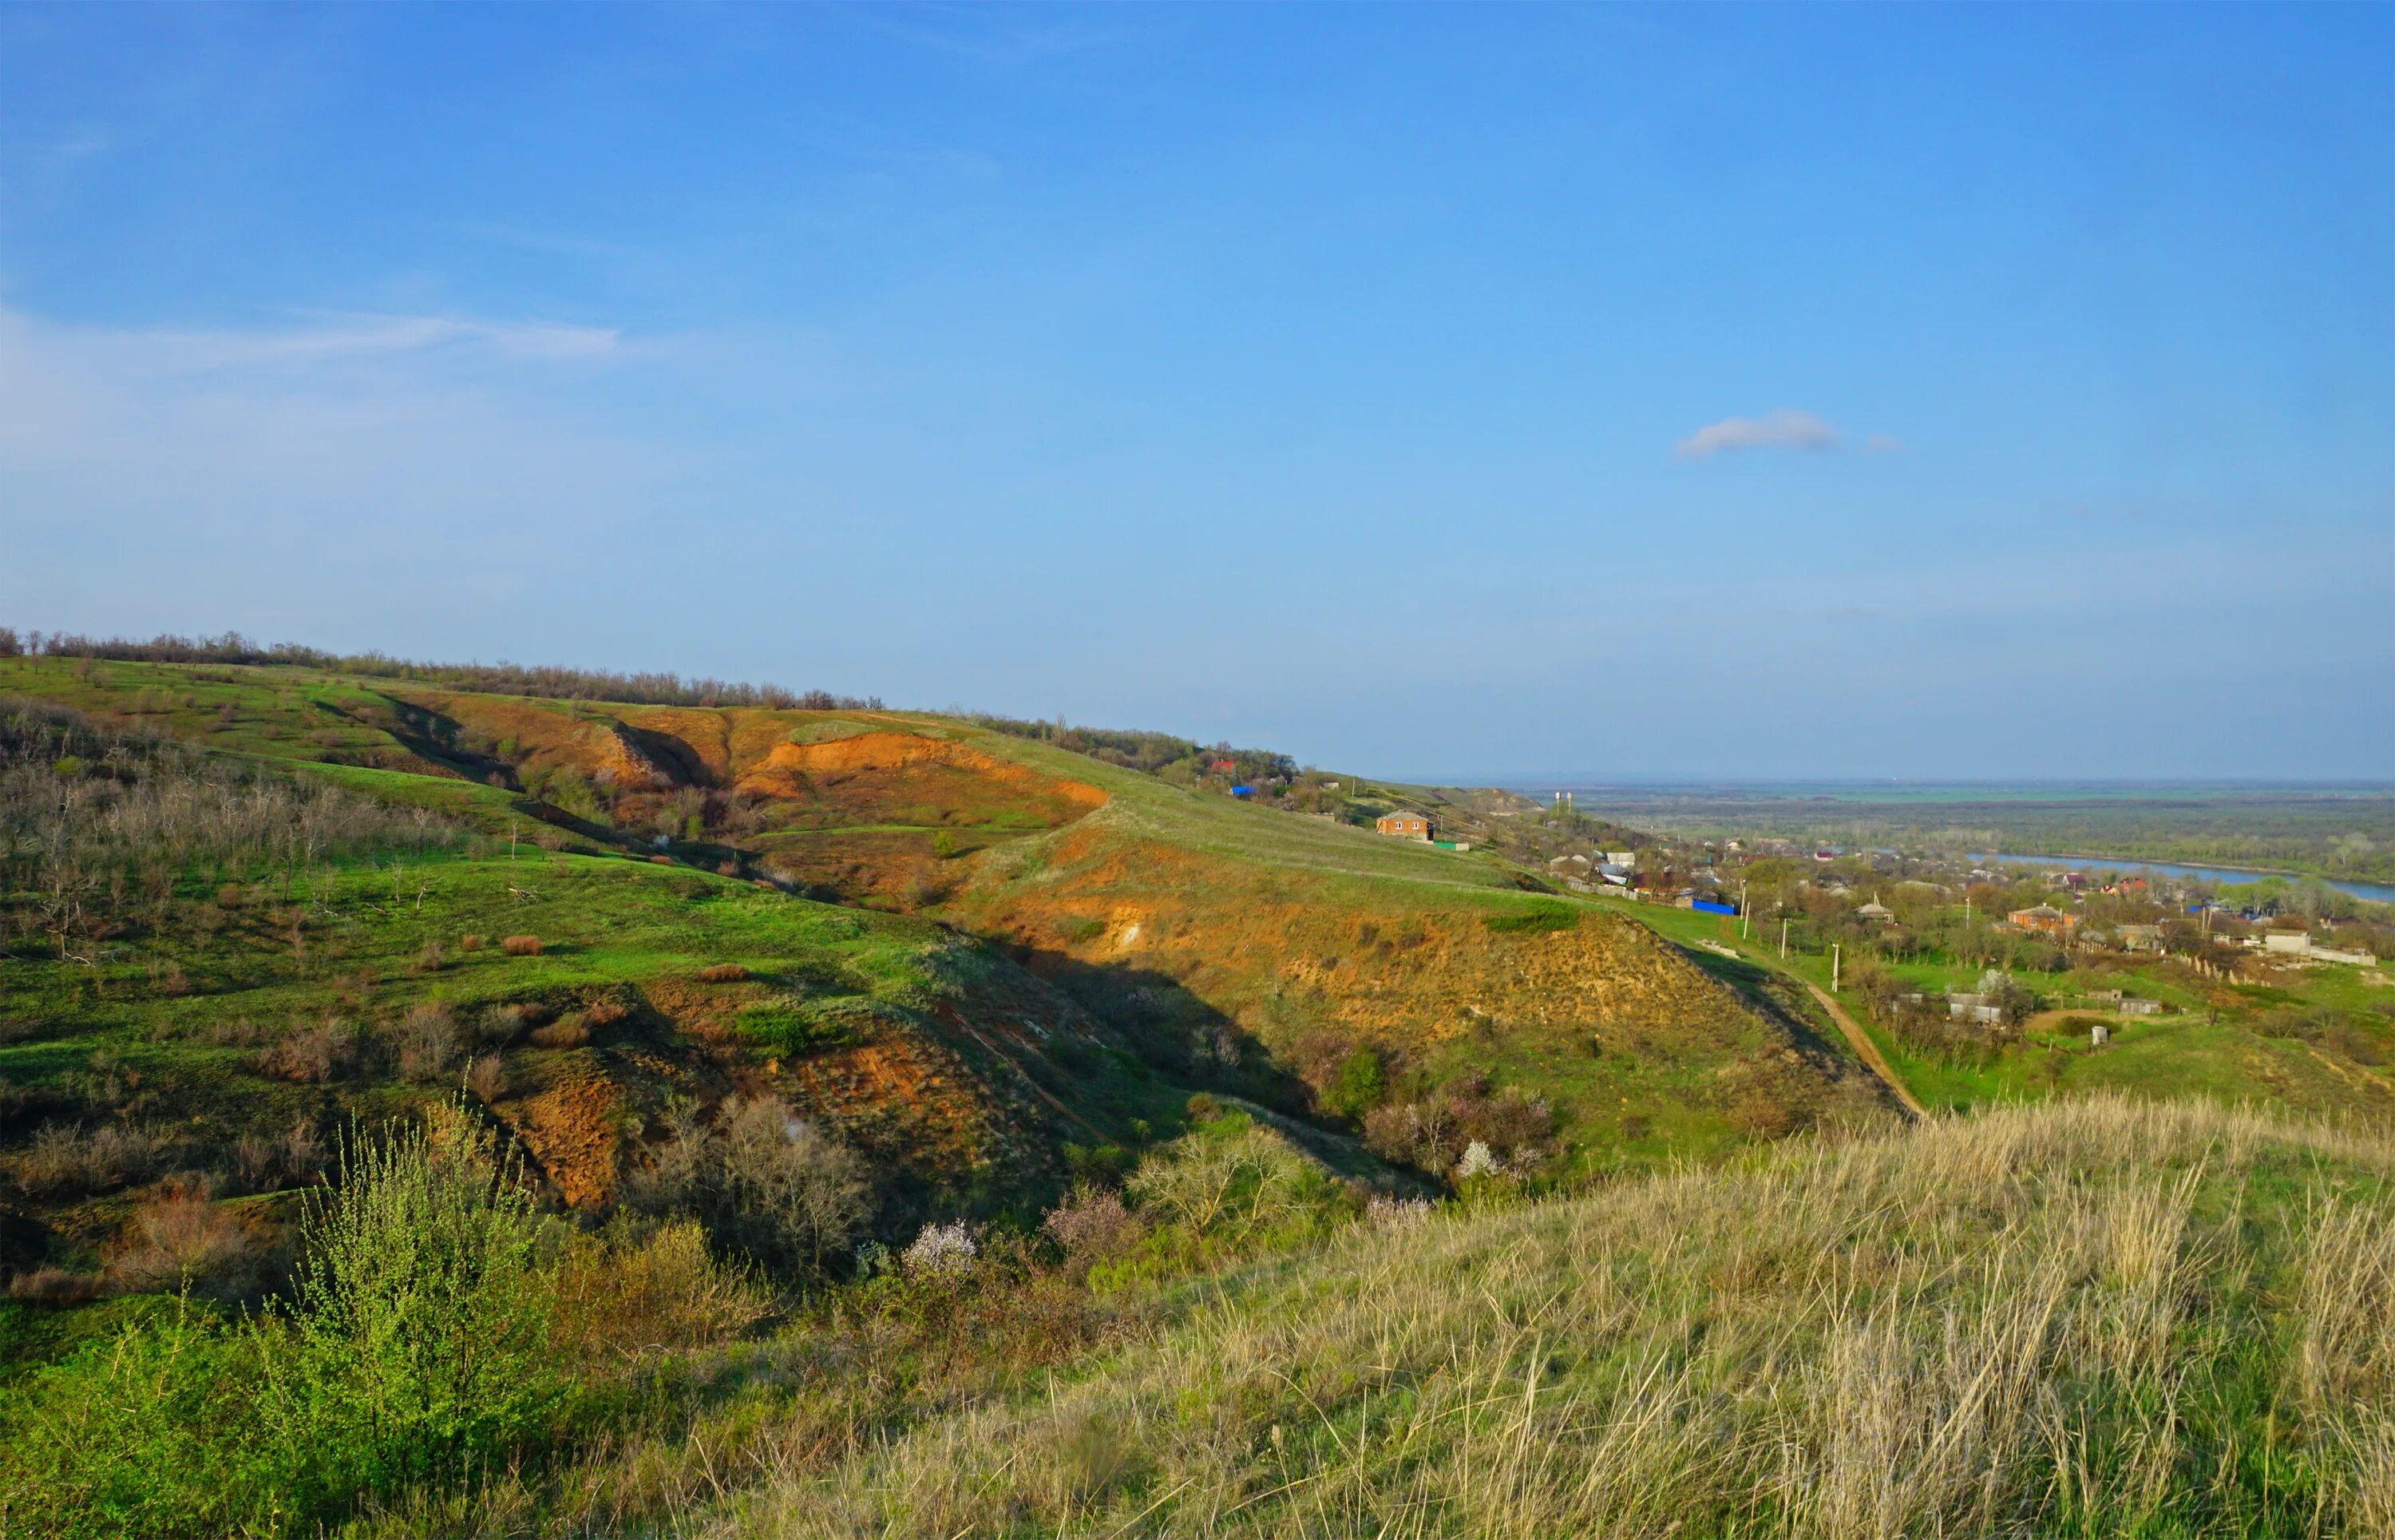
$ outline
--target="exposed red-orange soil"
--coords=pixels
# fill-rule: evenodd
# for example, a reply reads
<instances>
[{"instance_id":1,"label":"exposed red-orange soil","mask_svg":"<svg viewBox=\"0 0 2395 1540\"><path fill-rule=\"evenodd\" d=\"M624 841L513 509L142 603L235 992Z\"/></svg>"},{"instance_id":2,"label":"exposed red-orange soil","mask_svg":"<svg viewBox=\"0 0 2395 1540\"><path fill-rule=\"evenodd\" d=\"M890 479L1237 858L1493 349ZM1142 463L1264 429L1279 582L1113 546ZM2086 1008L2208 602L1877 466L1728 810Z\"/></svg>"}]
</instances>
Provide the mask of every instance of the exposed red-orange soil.
<instances>
[{"instance_id":1,"label":"exposed red-orange soil","mask_svg":"<svg viewBox=\"0 0 2395 1540\"><path fill-rule=\"evenodd\" d=\"M642 1007L629 1024L606 1030L592 1046L536 1057L516 1071L533 1083L495 1109L516 1133L528 1155L569 1205L597 1212L614 1201L620 1173L637 1160L627 1142L637 1129L662 1127L666 1098L679 1095L708 1106L731 1092L781 1096L800 1117L819 1120L887 1172L906 1172L923 1193L959 1193L994 1175L1016 1182L1052 1168L1060 1120L1072 1118L1001 1061L1048 1032L1088 1032L1094 1026L1066 1001L1029 980L947 1003L929 1017L887 1013L860 1024L861 1040L770 1058L742 1038L735 1024L741 1006L781 993L786 984L766 976L715 984L688 975L651 978L629 993Z\"/></svg>"},{"instance_id":2,"label":"exposed red-orange soil","mask_svg":"<svg viewBox=\"0 0 2395 1540\"><path fill-rule=\"evenodd\" d=\"M764 809L742 842L778 877L855 902L940 912L1021 947L1026 959L1110 1023L1173 1034L1227 1025L1282 1056L1326 1032L1416 1065L1574 1055L1560 1082L1594 1084L1584 1061L1611 1053L1676 1081L1674 1095L1772 1103L1806 1122L1819 1109L1876 1098L1867 1077L1789 1020L1755 1010L1634 922L1591 911L1567 931L1491 930L1485 901L1398 883L1359 882L1130 836L1105 820L1081 821L1107 799L1098 787L1033 769L954 732L875 713L624 708L603 722L577 721L569 708L457 695L437 703L485 734L509 738L529 771L569 762L592 780L639 790L617 812L642 821L677 785L702 785ZM787 1089L843 1121L867 1105L908 1126L906 1136L967 1160L983 1108L943 1105L955 1076L935 1073L911 1050L867 1062L836 1052L778 1069ZM1006 848L1022 835L1043 834L1036 881L1013 881ZM700 1015L691 1029L721 1034L721 1023ZM945 1052L981 1052L954 1032Z\"/></svg>"},{"instance_id":3,"label":"exposed red-orange soil","mask_svg":"<svg viewBox=\"0 0 2395 1540\"><path fill-rule=\"evenodd\" d=\"M876 732L819 743L781 742L740 776L734 789L752 795L811 803L837 821L947 825L1005 824L1028 829L1057 827L1105 803L1105 793L1086 784L1044 775L969 746L911 734Z\"/></svg>"},{"instance_id":4,"label":"exposed red-orange soil","mask_svg":"<svg viewBox=\"0 0 2395 1540\"><path fill-rule=\"evenodd\" d=\"M613 1200L616 1183L626 1100L622 1087L603 1070L597 1053L579 1049L564 1056L547 1088L499 1108L531 1155L568 1205L584 1209L602 1208Z\"/></svg>"},{"instance_id":5,"label":"exposed red-orange soil","mask_svg":"<svg viewBox=\"0 0 2395 1540\"><path fill-rule=\"evenodd\" d=\"M1086 783L1042 773L979 748L920 731L903 720L859 714L766 710L761 709L585 708L470 693L420 692L404 697L455 723L527 779L564 767L614 792L661 793L681 787L726 790L775 805L774 823L814 829L879 825L999 829L1019 832L1057 828L1105 803L1105 793ZM818 743L792 741L808 733L834 734ZM641 799L630 811L645 817L652 803Z\"/></svg>"},{"instance_id":6,"label":"exposed red-orange soil","mask_svg":"<svg viewBox=\"0 0 2395 1540\"><path fill-rule=\"evenodd\" d=\"M1493 931L1482 906L1206 856L1082 825L1057 839L1036 883L1009 883L1000 858L953 906L1027 949L1033 969L1079 980L1082 991L1112 992L1131 1010L1162 979L1284 1055L1310 1030L1383 1048L1408 1063L1454 1062L1448 1048L1509 1046L1514 1053L1586 1060L1607 1053L1699 1077L1720 1108L1762 1096L1794 1109L1798 1125L1832 1109L1876 1105L1876 1089L1846 1061L1748 1006L1643 927L1620 916L1587 910L1566 931Z\"/></svg>"}]
</instances>

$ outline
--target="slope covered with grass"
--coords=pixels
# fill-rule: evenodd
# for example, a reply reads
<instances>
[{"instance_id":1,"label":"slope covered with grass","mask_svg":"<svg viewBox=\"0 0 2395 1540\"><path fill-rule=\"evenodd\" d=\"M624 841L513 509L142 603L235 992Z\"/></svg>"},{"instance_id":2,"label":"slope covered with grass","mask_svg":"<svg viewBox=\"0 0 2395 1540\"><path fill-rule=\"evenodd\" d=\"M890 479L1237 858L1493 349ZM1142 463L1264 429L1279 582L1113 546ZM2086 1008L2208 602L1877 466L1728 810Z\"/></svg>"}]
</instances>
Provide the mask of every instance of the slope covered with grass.
<instances>
[{"instance_id":1,"label":"slope covered with grass","mask_svg":"<svg viewBox=\"0 0 2395 1540\"><path fill-rule=\"evenodd\" d=\"M1041 1391L932 1419L823 1473L765 1484L721 1504L698 1533L724 1536L886 1533L1290 1535L2375 1535L2395 1527L2395 1150L2387 1140L2218 1109L2100 1100L2001 1110L1850 1142L1787 1144L1721 1167L1645 1178L1575 1200L1349 1230L1319 1253L1225 1276L1158 1334Z\"/></svg>"},{"instance_id":2,"label":"slope covered with grass","mask_svg":"<svg viewBox=\"0 0 2395 1540\"><path fill-rule=\"evenodd\" d=\"M1784 1002L1719 984L1637 926L1594 906L1526 891L1540 885L1502 860L1382 837L1330 818L1251 806L959 719L880 710L662 706L521 697L288 668L46 657L0 664L0 684L225 753L282 764L387 803L422 809L494 838L536 832L552 847L657 856L849 906L907 912L972 932L1114 1033L1155 1074L1343 1125L1390 1161L1442 1178L1475 1139L1510 1162L1561 1173L1637 1164L1814 1125L1887 1116L1889 1104L1868 1075ZM1069 1079L1103 1069L1066 1038L1054 1066ZM1122 1138L1119 1121L1082 1138Z\"/></svg>"},{"instance_id":3,"label":"slope covered with grass","mask_svg":"<svg viewBox=\"0 0 2395 1540\"><path fill-rule=\"evenodd\" d=\"M870 1162L872 1225L906 1234L928 1214L982 1215L1031 1203L1062 1185L1065 1147L1131 1139L1135 1119L1172 1115L1182 1097L1154 1083L1106 1029L992 949L930 922L815 902L718 872L502 840L381 790L379 777L481 791L470 783L342 767L337 785L150 737L111 735L69 711L10 708L0 718L0 1269L20 1296L65 1300L142 1289L195 1263L200 1286L237 1296L270 1281L291 1199L321 1180L338 1133L468 1088L562 1202L593 1216L607 1214L675 1122L746 1097L790 1107Z\"/></svg>"}]
</instances>

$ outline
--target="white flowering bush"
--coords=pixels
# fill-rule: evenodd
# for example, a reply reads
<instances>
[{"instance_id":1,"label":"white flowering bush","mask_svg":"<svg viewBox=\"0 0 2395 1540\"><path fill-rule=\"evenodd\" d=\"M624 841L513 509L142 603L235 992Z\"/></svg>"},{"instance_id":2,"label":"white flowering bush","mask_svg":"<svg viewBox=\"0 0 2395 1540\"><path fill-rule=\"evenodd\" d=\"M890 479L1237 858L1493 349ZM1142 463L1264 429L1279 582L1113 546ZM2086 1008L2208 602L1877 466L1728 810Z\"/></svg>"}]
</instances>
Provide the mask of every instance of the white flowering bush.
<instances>
[{"instance_id":1,"label":"white flowering bush","mask_svg":"<svg viewBox=\"0 0 2395 1540\"><path fill-rule=\"evenodd\" d=\"M1069 1257L1087 1259L1117 1255L1136 1242L1145 1228L1137 1217L1130 1213L1118 1193L1102 1189L1080 1189L1046 1215L1042 1228L1056 1241Z\"/></svg>"},{"instance_id":2,"label":"white flowering bush","mask_svg":"<svg viewBox=\"0 0 2395 1540\"><path fill-rule=\"evenodd\" d=\"M906 1247L900 1259L909 1274L927 1275L954 1274L968 1270L978 1251L961 1220L946 1225L926 1225L915 1241Z\"/></svg>"},{"instance_id":3,"label":"white flowering bush","mask_svg":"<svg viewBox=\"0 0 2395 1540\"><path fill-rule=\"evenodd\" d=\"M1485 1141L1475 1139L1467 1146L1456 1168L1457 1178L1463 1179L1499 1175L1502 1168L1490 1148Z\"/></svg>"}]
</instances>

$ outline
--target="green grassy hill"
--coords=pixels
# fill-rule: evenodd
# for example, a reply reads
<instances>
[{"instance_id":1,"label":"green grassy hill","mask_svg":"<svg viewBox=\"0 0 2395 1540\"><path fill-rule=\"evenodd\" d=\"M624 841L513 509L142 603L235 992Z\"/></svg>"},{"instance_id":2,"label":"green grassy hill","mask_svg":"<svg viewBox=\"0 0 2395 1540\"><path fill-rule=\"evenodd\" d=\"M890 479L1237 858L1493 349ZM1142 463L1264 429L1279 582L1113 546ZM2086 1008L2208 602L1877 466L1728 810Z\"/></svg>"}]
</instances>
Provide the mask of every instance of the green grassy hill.
<instances>
[{"instance_id":1,"label":"green grassy hill","mask_svg":"<svg viewBox=\"0 0 2395 1540\"><path fill-rule=\"evenodd\" d=\"M501 1283L429 1299L369 1267L326 1274L331 1297L408 1317L417 1356L387 1364L372 1339L311 1309L233 1328L158 1310L20 1384L0 1418L0 1524L60 1535L337 1533L364 1540L408 1535L1545 1535L1854 1537L1893 1535L2370 1536L2395 1520L2395 1154L2385 1135L2217 1107L2096 1098L1935 1120L1859 1138L1800 1139L1568 1197L1525 1202L1491 1188L1442 1210L1383 1202L1358 1214L1285 1146L1242 1118L1209 1122L1134 1173L1120 1201L1078 1198L1033 1247L997 1235L926 1249L763 1327L741 1283L661 1235L549 1254L526 1212L444 1183L464 1147L439 1131L367 1173L364 1239L409 1249L455 1231ZM448 1367L509 1372L460 1423L428 1418L414 1394ZM371 1384L387 1410L368 1420L354 1395Z\"/></svg>"},{"instance_id":2,"label":"green grassy hill","mask_svg":"<svg viewBox=\"0 0 2395 1540\"><path fill-rule=\"evenodd\" d=\"M1877 1040L1938 1117L1909 1128L1809 994L1813 960L1771 958L1711 915L1557 896L1505 859L1381 838L1338 818L1252 805L963 720L860 705L707 707L509 697L392 673L46 657L0 662L0 1533L46 1535L986 1533L2319 1534L2376 1533L2395 1510L2395 1162L2349 1048L2181 1016L2125 1031L2110 1055L2068 1055L2064 1025L1968 1073ZM2122 1088L2190 1096L2167 1107L2109 1098Z\"/></svg>"},{"instance_id":3,"label":"green grassy hill","mask_svg":"<svg viewBox=\"0 0 2395 1540\"><path fill-rule=\"evenodd\" d=\"M713 1066L681 1082L600 1043L573 1065L581 1091L559 1092L544 1049L498 1041L503 1113L526 1131L573 1103L576 1201L603 1206L615 1166L635 1162L668 1097L770 1091L854 1131L879 1155L940 1134L937 1151L898 1160L915 1197L891 1209L893 1224L936 1200L980 1212L1053 1187L1064 1144L1129 1146L1174 1123L1179 1096L1200 1086L1363 1135L1376 1111L1383 1155L1438 1176L1475 1136L1557 1174L1664 1159L1818 1122L1884 1115L1873 1085L1793 1015L1722 989L1632 924L1524 893L1531 880L1501 860L1386 839L1332 819L1254 807L956 719L876 710L708 709L525 698L283 666L163 664L48 657L0 663L0 691L69 707L111 728L164 735L234 763L279 768L448 827L452 854L567 864L557 877L508 897L523 913L487 913L472 882L438 877L409 915L368 913L373 880L324 870L332 948L275 976L263 921L232 927L210 910L208 880L176 874L175 910L104 942L88 965L25 950L25 973L0 1002L46 1042L24 1072L55 1088L67 1054L125 1055L124 1039L199 1031L287 1033L300 1018L341 1014L370 1034L435 998L474 1021L501 1005L476 993L507 976L490 953L465 963L457 941L494 929L571 928L583 969L618 968L617 896L628 926L676 924L636 902L630 857L683 871L668 902L699 911L717 883L772 885L753 905L832 903L877 936L876 909L979 937L977 997L872 1033L851 1028L740 1055L722 1044L771 1003L690 982L708 962L750 962L763 978L834 974L851 964L793 934L751 957L702 958L707 923L688 925L678 960L620 982L652 1052ZM21 1113L14 1131L110 1116L62 1094ZM597 985L579 976L518 1005L571 1016ZM451 971L436 984L407 977L423 945L446 946ZM187 1000L128 980L135 976L222 980ZM380 1092L319 1098L320 1120L391 1100ZM1036 995L1030 1029L982 1000ZM1031 1113L1025 1140L1001 1138L1010 1105ZM83 1003L113 988L121 1004L104 1013ZM104 1226L76 1226L86 1255Z\"/></svg>"},{"instance_id":4,"label":"green grassy hill","mask_svg":"<svg viewBox=\"0 0 2395 1540\"><path fill-rule=\"evenodd\" d=\"M1835 1146L1803 1145L1563 1201L1345 1231L1317 1254L1226 1277L1176 1305L1154 1334L1047 1387L938 1415L836 1464L719 1504L702 1533L1800 1535L2377 1534L2395 1518L2395 1146L2216 1109L2095 1101L1999 1112Z\"/></svg>"}]
</instances>

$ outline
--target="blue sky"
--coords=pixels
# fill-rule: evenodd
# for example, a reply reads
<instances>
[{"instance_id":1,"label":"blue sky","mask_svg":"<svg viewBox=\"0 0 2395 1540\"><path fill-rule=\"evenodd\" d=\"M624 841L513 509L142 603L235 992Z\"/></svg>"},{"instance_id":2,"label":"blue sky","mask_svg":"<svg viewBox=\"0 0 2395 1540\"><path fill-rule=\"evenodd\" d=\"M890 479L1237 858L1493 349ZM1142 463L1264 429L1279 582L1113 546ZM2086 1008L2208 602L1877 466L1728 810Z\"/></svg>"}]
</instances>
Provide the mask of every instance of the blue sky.
<instances>
[{"instance_id":1,"label":"blue sky","mask_svg":"<svg viewBox=\"0 0 2395 1540\"><path fill-rule=\"evenodd\" d=\"M2395 7L12 7L0 11L0 620L99 631L219 631L416 656L674 670L1231 738L1383 775L2388 776L2395 758Z\"/></svg>"}]
</instances>

